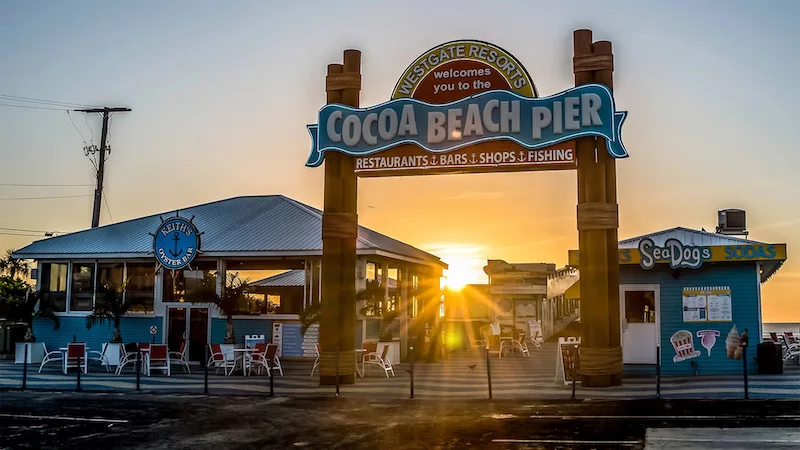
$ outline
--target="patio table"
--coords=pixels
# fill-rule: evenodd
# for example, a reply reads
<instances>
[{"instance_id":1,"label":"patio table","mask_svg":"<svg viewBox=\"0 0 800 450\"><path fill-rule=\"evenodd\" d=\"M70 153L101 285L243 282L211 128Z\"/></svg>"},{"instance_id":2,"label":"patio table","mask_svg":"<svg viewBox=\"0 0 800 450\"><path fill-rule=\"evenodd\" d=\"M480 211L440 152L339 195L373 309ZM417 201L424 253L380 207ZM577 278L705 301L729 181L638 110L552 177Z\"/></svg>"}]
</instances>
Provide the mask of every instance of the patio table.
<instances>
[{"instance_id":1,"label":"patio table","mask_svg":"<svg viewBox=\"0 0 800 450\"><path fill-rule=\"evenodd\" d=\"M364 368L364 357L367 350L362 348L362 349L355 349L356 367L356 371L358 376L363 378ZM360 366L358 365L360 360Z\"/></svg>"},{"instance_id":2,"label":"patio table","mask_svg":"<svg viewBox=\"0 0 800 450\"><path fill-rule=\"evenodd\" d=\"M256 350L253 348L233 348L232 352L234 356L234 363L236 359L236 353L242 353L242 372L244 376L248 376L248 370L251 364L252 356L249 354Z\"/></svg>"}]
</instances>

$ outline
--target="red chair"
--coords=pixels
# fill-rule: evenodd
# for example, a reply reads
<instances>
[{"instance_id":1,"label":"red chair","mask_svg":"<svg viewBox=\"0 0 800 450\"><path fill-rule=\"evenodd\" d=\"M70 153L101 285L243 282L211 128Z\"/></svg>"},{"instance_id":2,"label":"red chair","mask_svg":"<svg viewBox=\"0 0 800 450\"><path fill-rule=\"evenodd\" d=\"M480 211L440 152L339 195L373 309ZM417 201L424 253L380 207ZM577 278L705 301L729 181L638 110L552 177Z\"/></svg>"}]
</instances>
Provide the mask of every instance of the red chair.
<instances>
[{"instance_id":1,"label":"red chair","mask_svg":"<svg viewBox=\"0 0 800 450\"><path fill-rule=\"evenodd\" d=\"M149 354L146 358L148 377L151 373L151 370L155 369L160 370L168 376L171 375L169 360L168 348L166 344L151 344L149 350Z\"/></svg>"},{"instance_id":2,"label":"red chair","mask_svg":"<svg viewBox=\"0 0 800 450\"><path fill-rule=\"evenodd\" d=\"M181 344L179 352L169 352L170 362L172 364L181 364L188 373L192 373L189 366L186 352L187 350L186 342L184 340Z\"/></svg>"},{"instance_id":3,"label":"red chair","mask_svg":"<svg viewBox=\"0 0 800 450\"><path fill-rule=\"evenodd\" d=\"M220 344L209 344L208 343L211 355L207 363L207 367L215 367L215 373L218 373L219 368L223 368L223 370L226 375L230 375L235 369L237 361L241 360L243 357L234 358L230 356L223 354Z\"/></svg>"},{"instance_id":4,"label":"red chair","mask_svg":"<svg viewBox=\"0 0 800 450\"><path fill-rule=\"evenodd\" d=\"M267 344L264 353L253 352L251 370L253 364L259 364L259 373L261 373L261 367L266 368L267 372L267 376L271 374L271 370L277 369L282 377L283 375L282 367L277 353L278 348L277 344ZM258 349L261 344L257 344L255 349Z\"/></svg>"},{"instance_id":5,"label":"red chair","mask_svg":"<svg viewBox=\"0 0 800 450\"><path fill-rule=\"evenodd\" d=\"M64 360L64 371L65 375L70 368L77 368L87 374L87 360L86 343L69 343L67 349L67 356Z\"/></svg>"},{"instance_id":6,"label":"red chair","mask_svg":"<svg viewBox=\"0 0 800 450\"><path fill-rule=\"evenodd\" d=\"M138 346L139 350L144 352L148 351L151 345L150 343L139 343Z\"/></svg>"}]
</instances>

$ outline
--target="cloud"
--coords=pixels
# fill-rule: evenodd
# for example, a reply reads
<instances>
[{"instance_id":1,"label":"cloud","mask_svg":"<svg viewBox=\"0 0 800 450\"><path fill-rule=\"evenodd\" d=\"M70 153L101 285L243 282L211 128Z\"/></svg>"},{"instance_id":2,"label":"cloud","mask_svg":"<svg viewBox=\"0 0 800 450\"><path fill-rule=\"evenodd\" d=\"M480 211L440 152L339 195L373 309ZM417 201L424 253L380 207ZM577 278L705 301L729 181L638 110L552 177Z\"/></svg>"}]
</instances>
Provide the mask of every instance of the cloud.
<instances>
[{"instance_id":1,"label":"cloud","mask_svg":"<svg viewBox=\"0 0 800 450\"><path fill-rule=\"evenodd\" d=\"M505 193L499 192L468 192L460 194L454 196L444 197L443 200L471 200L494 199L498 199L503 197Z\"/></svg>"}]
</instances>

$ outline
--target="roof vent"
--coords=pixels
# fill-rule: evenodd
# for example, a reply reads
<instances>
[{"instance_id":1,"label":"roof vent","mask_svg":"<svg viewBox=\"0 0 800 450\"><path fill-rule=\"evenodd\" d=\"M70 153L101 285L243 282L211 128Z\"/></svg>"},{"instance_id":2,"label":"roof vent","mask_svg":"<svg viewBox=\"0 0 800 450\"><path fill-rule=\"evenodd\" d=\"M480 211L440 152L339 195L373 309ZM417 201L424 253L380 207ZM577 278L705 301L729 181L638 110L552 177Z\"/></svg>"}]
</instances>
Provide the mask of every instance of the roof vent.
<instances>
[{"instance_id":1,"label":"roof vent","mask_svg":"<svg viewBox=\"0 0 800 450\"><path fill-rule=\"evenodd\" d=\"M747 236L750 234L746 229L746 214L744 210L738 209L726 209L718 211L718 225L716 231L716 233L727 235L742 235Z\"/></svg>"}]
</instances>

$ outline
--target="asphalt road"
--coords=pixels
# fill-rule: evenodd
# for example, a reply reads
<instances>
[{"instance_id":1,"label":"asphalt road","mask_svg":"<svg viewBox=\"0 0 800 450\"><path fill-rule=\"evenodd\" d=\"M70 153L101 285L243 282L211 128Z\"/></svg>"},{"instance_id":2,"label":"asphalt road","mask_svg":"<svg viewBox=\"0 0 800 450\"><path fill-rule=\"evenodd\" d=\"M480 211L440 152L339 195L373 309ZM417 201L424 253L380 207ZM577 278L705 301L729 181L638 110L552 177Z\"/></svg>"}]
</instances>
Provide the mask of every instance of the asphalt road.
<instances>
[{"instance_id":1,"label":"asphalt road","mask_svg":"<svg viewBox=\"0 0 800 450\"><path fill-rule=\"evenodd\" d=\"M256 397L219 397L166 395L96 394L10 392L0 392L0 448L45 448L250 449L320 448L329 449L453 449L476 448L499 449L583 449L760 448L800 448L800 437L790 432L800 425L800 401L623 401L619 402L435 401L391 401L373 402L349 399L299 399ZM748 434L770 441L755 445L741 440L739 430L708 430L718 428L766 427L770 429ZM645 441L649 434L654 442Z\"/></svg>"}]
</instances>

